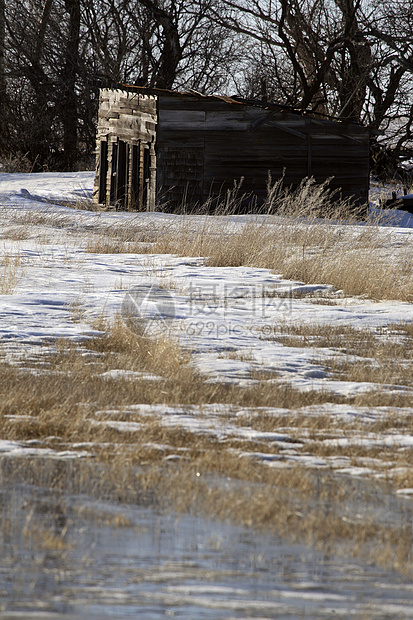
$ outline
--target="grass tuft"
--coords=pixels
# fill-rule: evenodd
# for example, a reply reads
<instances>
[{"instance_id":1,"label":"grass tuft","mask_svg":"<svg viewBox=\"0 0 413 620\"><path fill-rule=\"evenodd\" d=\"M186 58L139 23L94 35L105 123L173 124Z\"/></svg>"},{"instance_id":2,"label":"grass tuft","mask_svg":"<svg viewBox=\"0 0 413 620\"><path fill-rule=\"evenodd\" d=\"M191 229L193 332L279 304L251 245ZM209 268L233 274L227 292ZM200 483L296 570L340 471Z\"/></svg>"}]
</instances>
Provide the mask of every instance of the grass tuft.
<instances>
[{"instance_id":1,"label":"grass tuft","mask_svg":"<svg viewBox=\"0 0 413 620\"><path fill-rule=\"evenodd\" d=\"M20 253L14 254L4 254L0 259L0 295L9 295L13 294L19 282L23 275L23 260Z\"/></svg>"}]
</instances>

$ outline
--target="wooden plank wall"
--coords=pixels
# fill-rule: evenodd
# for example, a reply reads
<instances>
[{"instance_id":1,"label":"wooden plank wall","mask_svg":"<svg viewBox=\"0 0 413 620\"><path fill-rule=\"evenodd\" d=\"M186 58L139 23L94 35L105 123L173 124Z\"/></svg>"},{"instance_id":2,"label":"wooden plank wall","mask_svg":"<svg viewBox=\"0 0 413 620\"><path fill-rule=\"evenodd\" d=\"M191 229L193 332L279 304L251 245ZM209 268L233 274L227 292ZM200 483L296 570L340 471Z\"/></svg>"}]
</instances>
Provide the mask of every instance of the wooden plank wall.
<instances>
[{"instance_id":1,"label":"wooden plank wall","mask_svg":"<svg viewBox=\"0 0 413 620\"><path fill-rule=\"evenodd\" d=\"M332 176L331 189L340 189L343 198L353 196L358 204L367 203L369 182L369 133L365 128L348 122L331 121L282 110L273 110L218 98L158 91L154 92L101 89L97 137L97 170L94 192L94 200L99 197L100 143L107 142L106 203L110 203L110 183L112 171L112 147L120 140L132 146L138 144L142 158L139 167L140 172L145 169L142 145L150 146L150 183L145 185L145 191L149 188L150 196L146 203L154 206L156 181L156 198L168 209L173 210L184 205L202 205L211 197L222 196L243 178L240 193L255 196L259 205L265 200L268 174L275 180L284 174L285 184L297 186L306 176L314 176L318 183ZM133 167L129 161L129 187L133 186L131 175Z\"/></svg>"},{"instance_id":2,"label":"wooden plank wall","mask_svg":"<svg viewBox=\"0 0 413 620\"><path fill-rule=\"evenodd\" d=\"M173 209L186 200L193 204L203 204L210 196L232 187L234 182L243 177L242 192L254 194L260 204L264 200L269 171L274 179L285 173L285 184L298 185L304 177L314 176L318 183L334 176L331 187L340 190L343 197L353 196L359 204L367 202L369 181L369 135L366 129L356 124L318 119L289 112L269 110L236 102L229 103L219 99L160 94L158 107L157 164L158 193Z\"/></svg>"},{"instance_id":3,"label":"wooden plank wall","mask_svg":"<svg viewBox=\"0 0 413 620\"><path fill-rule=\"evenodd\" d=\"M110 183L112 171L112 146L120 140L132 145L151 144L151 153L154 154L154 145L156 137L157 105L156 97L140 93L135 93L114 89L101 89L100 94L97 134L97 145L96 154L97 162L93 198L95 202L99 202L99 188L101 165L101 141L107 142L107 161L106 204L110 204ZM132 162L129 162L129 187L132 187ZM152 204L155 200L155 182L152 178L153 195L148 198ZM141 160L139 169L144 170L143 149L141 149Z\"/></svg>"}]
</instances>

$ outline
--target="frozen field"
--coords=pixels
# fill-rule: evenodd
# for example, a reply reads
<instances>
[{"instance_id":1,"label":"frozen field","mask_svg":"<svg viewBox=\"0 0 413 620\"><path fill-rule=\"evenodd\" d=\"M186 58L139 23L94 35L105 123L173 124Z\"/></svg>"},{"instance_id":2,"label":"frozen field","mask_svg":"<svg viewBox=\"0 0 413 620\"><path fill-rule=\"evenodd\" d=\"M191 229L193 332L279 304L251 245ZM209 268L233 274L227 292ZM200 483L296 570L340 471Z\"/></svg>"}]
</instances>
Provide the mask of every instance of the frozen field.
<instances>
[{"instance_id":1,"label":"frozen field","mask_svg":"<svg viewBox=\"0 0 413 620\"><path fill-rule=\"evenodd\" d=\"M260 391L274 387L310 398L289 406L288 394L282 405L269 397L246 404L211 399L179 403L166 396L163 372L122 366L102 369L99 376L114 382L143 382L155 397L120 405L88 403L87 420L97 433L114 432L119 443L128 436L128 450L135 441L157 455L157 462L177 467L192 458L191 448L171 441L178 431L227 451L230 458L253 463L276 476L301 469L321 481L325 474L342 482L344 492L336 511L345 522L362 522L411 529L413 413L412 299L371 299L365 295L352 295L328 282L304 282L263 267L211 265L202 254L184 256L152 251L158 235L201 234L208 227L224 243L248 226L278 227L277 216L236 216L216 217L144 213L91 212L67 205L88 206L94 177L92 172L56 174L0 174L1 255L0 260L0 352L5 366L34 374L59 372L41 361L55 354L57 340L91 355L87 342L102 333L102 323L117 320L148 338L170 338L177 341L206 385L225 385L227 390ZM28 610L83 617L83 607L98 617L123 617L143 611L145 619L162 617L167 613L181 618L296 617L368 617L381 618L412 617L411 594L407 581L393 572L397 562L387 558L388 573L360 561L338 561L331 546L332 556L270 536L186 516L177 521L148 507L128 514L128 526L117 530L111 521L95 533L91 519L82 520L91 574L89 579L78 550L83 547L82 536L73 533L77 520L71 511L68 548L49 567L42 547L34 575L27 562L32 549L23 531L35 513L23 511L24 518L7 542L6 523L13 522L25 491L4 491L1 538L8 562L22 569L22 579L11 587L7 564L0 565L1 618L30 617ZM103 438L68 441L67 437L13 430L28 427L32 411L3 408L1 415L0 456L5 463L8 459L87 460L102 451ZM413 217L401 212L390 215L374 229L381 258L391 261L404 260L407 279L413 268ZM380 514L377 500L356 502L358 484L373 485L372 497L382 496L386 510ZM150 439L149 424L162 428L164 441ZM358 235L365 225L355 223L344 232ZM404 575L411 565L411 549L403 561ZM107 239L123 244L112 251ZM131 536L140 550L130 552ZM371 200L378 201L379 188L374 189ZM19 586L26 594L19 603ZM367 339L373 353L365 353ZM366 271L366 283L375 274ZM124 234L129 229L137 241Z\"/></svg>"}]
</instances>

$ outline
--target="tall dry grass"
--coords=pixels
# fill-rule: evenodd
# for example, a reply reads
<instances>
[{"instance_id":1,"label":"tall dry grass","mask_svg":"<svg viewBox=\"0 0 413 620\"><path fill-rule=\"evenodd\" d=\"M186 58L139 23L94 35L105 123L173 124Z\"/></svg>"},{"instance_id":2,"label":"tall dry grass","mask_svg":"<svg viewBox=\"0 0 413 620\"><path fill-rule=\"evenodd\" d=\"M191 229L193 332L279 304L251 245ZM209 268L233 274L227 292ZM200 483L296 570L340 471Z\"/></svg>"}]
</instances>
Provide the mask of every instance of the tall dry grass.
<instances>
[{"instance_id":1,"label":"tall dry grass","mask_svg":"<svg viewBox=\"0 0 413 620\"><path fill-rule=\"evenodd\" d=\"M205 256L210 266L245 266L271 269L285 278L297 280L307 283L328 283L350 295L362 295L374 299L398 299L413 302L413 239L407 236L393 254L388 249L394 247L391 230L380 227L378 219L361 218L360 212L350 212L348 202L334 201L326 185L316 185L312 179L307 179L293 192L276 190L273 197L269 188L268 204L263 206L263 212L277 214L269 216L263 215L253 218L242 227L234 227L234 218L228 217L227 228L221 231L212 218L207 218L201 227L191 231L190 222L182 221L181 229L173 235L158 236L152 251L192 256Z\"/></svg>"},{"instance_id":2,"label":"tall dry grass","mask_svg":"<svg viewBox=\"0 0 413 620\"><path fill-rule=\"evenodd\" d=\"M20 252L8 254L4 253L0 258L0 295L11 295L15 290L23 275L24 267L24 261Z\"/></svg>"},{"instance_id":3,"label":"tall dry grass","mask_svg":"<svg viewBox=\"0 0 413 620\"><path fill-rule=\"evenodd\" d=\"M267 200L256 215L236 215L243 198L237 195L237 188L219 204L215 215L208 215L209 205L203 205L196 214L184 213L156 219L130 215L124 221L106 222L98 218L92 226L88 215L77 212L76 219L77 230L85 235L82 239L87 252L102 253L164 253L202 257L210 266L245 266L271 269L286 278L309 283L329 283L346 295L365 296L372 299L395 299L409 302L413 300L413 242L410 235L398 236L396 241L391 227L380 226L380 218L367 218L365 207L355 212L350 209L348 202L339 200L328 190L328 183L317 185L313 179L305 179L295 191L284 187L280 179L273 183L269 179ZM74 214L43 211L16 211L14 224L27 230L30 226L44 226L72 230ZM89 209L88 202L83 201L77 208Z\"/></svg>"},{"instance_id":4,"label":"tall dry grass","mask_svg":"<svg viewBox=\"0 0 413 620\"><path fill-rule=\"evenodd\" d=\"M150 223L145 234L141 219L135 226L130 222L110 231L100 231L98 237L91 237L87 250L97 252L110 252L163 253L203 257L210 266L232 267L243 266L271 269L285 278L310 283L328 283L348 295L365 296L374 300L387 299L413 301L413 239L409 234L395 241L391 227L380 226L380 218L367 217L366 208L351 210L347 201L339 201L328 189L328 183L317 185L313 179L305 179L295 191L284 188L280 180L268 186L268 196L259 213L248 217L237 215L240 200L234 195L222 203L217 215L202 215L203 209L197 214L175 216L162 225Z\"/></svg>"},{"instance_id":5,"label":"tall dry grass","mask_svg":"<svg viewBox=\"0 0 413 620\"><path fill-rule=\"evenodd\" d=\"M74 346L64 341L57 341L54 353L47 352L39 358L39 362L28 369L0 363L0 432L3 439L45 439L58 436L64 442L97 440L110 441L120 433L104 425L99 431L91 423L93 412L110 410L108 419L122 421L130 419L122 413L134 404L162 404L183 407L187 405L203 406L215 403L228 406L228 412L235 407L260 408L259 415L248 420L248 424L260 429L273 430L288 427L297 429L298 435L303 428L313 429L337 430L335 418L324 415L309 418L299 413L303 407L337 403L361 405L372 407L386 405L407 407L411 402L411 393L401 391L399 395L390 394L390 401L377 389L365 395L363 403L360 396L346 398L327 391L301 391L268 375L247 387L208 381L197 372L188 353L183 351L172 337L149 338L129 329L119 320L110 325L100 325L101 334L88 339L82 346ZM376 374L370 380L398 380L402 371L388 361L393 359L394 348L390 340L387 344L369 334L349 329L354 345L360 344L360 353L365 354L365 373L371 372L377 348L382 349L375 361ZM314 329L317 338L329 337L318 344L342 347L343 330L327 336L328 327ZM187 432L172 430L170 439L174 445L180 435L180 446L192 444ZM404 430L413 433L411 422L403 417L400 421L392 418L387 429L403 425ZM405 362L411 367L412 338L406 338L403 345ZM352 380L351 360L343 356L342 379ZM168 432L157 422L151 428L152 437L165 439ZM296 338L308 338L310 326L295 331ZM290 415L273 416L264 408L288 411ZM339 372L329 357L319 362L331 367L331 372ZM356 370L360 375L363 371L360 360ZM386 376L388 368L394 368L394 375ZM142 439L149 436L143 431L139 431ZM384 369L380 378L380 363ZM411 383L406 374L404 381ZM245 424L242 415L239 423Z\"/></svg>"},{"instance_id":6,"label":"tall dry grass","mask_svg":"<svg viewBox=\"0 0 413 620\"><path fill-rule=\"evenodd\" d=\"M132 420L126 409L132 404L200 405L215 403L256 408L281 408L290 412L288 419L257 411L243 421L247 428L289 430L297 443L301 437L307 456L338 454L356 459L384 456L405 470L411 459L408 453L386 452L379 448L354 447L334 449L323 444L324 438L350 433L355 429L344 424L339 428L334 416L322 415L316 423L299 411L301 407L326 403L410 405L409 394L391 395L389 402L378 392L354 399L321 392L302 392L273 380L262 380L248 388L207 382L195 370L188 355L171 338L147 338L117 322L100 326L101 334L76 347L60 341L54 354L28 369L0 364L0 437L23 441L35 439L44 447L75 449L80 445L93 454L83 484L63 471L64 467L31 462L25 469L26 479L42 469L39 477L63 488L98 488L103 495L122 500L144 494L157 502L182 510L196 510L330 549L342 544L351 552L407 572L412 570L411 533L403 524L386 526L370 517L354 520L345 511L350 493L348 482L303 467L275 470L252 458L257 451L283 455L280 446L263 442L221 438L178 427L166 427L161 420L137 415ZM378 298L410 299L409 244L399 248L401 270L383 281L377 276L391 273L386 245L392 238L375 223L352 220L337 226L336 219L344 215L336 210L320 221L320 188L312 195L310 183L289 198L274 193L274 200L283 199L284 210L266 212L241 225L242 217L231 215L230 201L223 216L179 216L172 225L142 230L142 221L113 228L105 251L163 252L206 257L210 265L245 265L265 267L303 281L330 282L352 294L363 294ZM343 340L347 339L349 355L356 352L362 339L365 358L378 353L385 362L396 352L386 345L380 352L375 345L377 335L362 337L349 329L346 333L305 332L304 328L299 332L282 334L291 338L316 339L316 346L344 348ZM412 433L411 420L395 416L382 430L402 429ZM91 232L89 251L104 251L105 235L102 225L97 236ZM370 490L364 495L355 489L360 506L368 506ZM135 423L128 432L106 422L131 422ZM412 478L402 472L396 482L407 486ZM398 326L406 338L411 338L411 325ZM349 377L350 367L333 370ZM123 370L138 374L133 376L110 373ZM374 483L374 494L386 489ZM169 462L163 459L168 456L183 457ZM251 458L240 458L240 451L251 454ZM370 255L371 263L362 259Z\"/></svg>"},{"instance_id":7,"label":"tall dry grass","mask_svg":"<svg viewBox=\"0 0 413 620\"><path fill-rule=\"evenodd\" d=\"M265 335L265 339L277 341L289 347L328 348L347 355L374 360L379 364L384 361L395 360L399 362L413 360L413 331L411 322L401 322L396 325L392 324L375 328L370 327L358 328L348 324L285 322L279 322L270 337Z\"/></svg>"},{"instance_id":8,"label":"tall dry grass","mask_svg":"<svg viewBox=\"0 0 413 620\"><path fill-rule=\"evenodd\" d=\"M255 457L257 452L277 455L283 460L285 450L316 456L341 453L355 459L380 455L365 447L349 446L338 451L323 443L325 437L349 436L356 429L361 432L363 425L342 423L340 429L334 416L324 415L317 421L300 409L308 405L351 401L320 392L303 393L271 381L262 381L248 388L206 382L195 370L188 355L170 338L148 338L128 329L120 320L110 324L99 324L100 332L78 347L59 340L53 353L48 352L29 368L0 364L0 434L1 438L21 441L36 440L39 446L63 450L87 450L92 457L72 465L47 460L0 461L0 469L7 477L20 476L25 480L72 492L87 492L118 501L136 501L137 497L180 511L192 510L252 527L264 529L293 540L362 557L407 572L413 571L410 554L411 532L404 524L383 524L372 509L364 518L353 518L347 504L355 498L357 506L374 504L374 499L387 488L378 481L364 490L351 486L345 479L305 467L271 468ZM203 432L165 422L159 413L141 413L130 406L145 403L178 405L185 410L185 403L199 404L198 417L203 418L203 405L210 403L226 404L241 428L288 432L292 440L284 444L268 440ZM386 426L387 433L396 428L411 432L412 420L395 416ZM385 456L405 468L407 456L394 450ZM137 372L133 378L110 374L114 369ZM239 406L250 406L244 417L236 415ZM273 406L288 411L289 415L274 415ZM59 542L51 538L46 544L51 547ZM155 374L159 379L148 378L147 373Z\"/></svg>"},{"instance_id":9,"label":"tall dry grass","mask_svg":"<svg viewBox=\"0 0 413 620\"><path fill-rule=\"evenodd\" d=\"M65 341L57 341L54 354L46 353L39 358L39 366L35 365L27 369L0 363L0 431L3 438L15 439L43 438L56 435L66 441L83 440L92 436L88 419L92 410L110 407L121 409L137 403L180 405L188 404L223 403L245 406L260 406L299 407L331 400L338 403L342 399L316 392L301 392L288 385L280 385L267 381L258 382L249 388L220 383L211 383L199 374L191 362L190 356L170 336L150 338L130 330L119 319L110 325L100 324L101 334L86 340L82 346L76 347ZM22 416L16 425L13 416Z\"/></svg>"}]
</instances>

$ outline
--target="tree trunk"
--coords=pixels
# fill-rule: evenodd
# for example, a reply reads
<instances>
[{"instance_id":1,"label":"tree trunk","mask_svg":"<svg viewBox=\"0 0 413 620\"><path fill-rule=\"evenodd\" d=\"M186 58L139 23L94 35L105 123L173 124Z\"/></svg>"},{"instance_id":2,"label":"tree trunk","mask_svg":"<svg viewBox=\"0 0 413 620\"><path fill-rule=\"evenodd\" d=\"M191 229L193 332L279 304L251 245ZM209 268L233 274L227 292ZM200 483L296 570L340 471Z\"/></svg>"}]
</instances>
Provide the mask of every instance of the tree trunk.
<instances>
[{"instance_id":1,"label":"tree trunk","mask_svg":"<svg viewBox=\"0 0 413 620\"><path fill-rule=\"evenodd\" d=\"M339 95L341 105L340 116L352 119L356 121L360 121L366 97L367 89L367 85L372 59L370 46L367 40L362 34L359 28L358 19L357 15L360 7L360 0L335 0L342 13L342 19L345 44L345 49L343 52L343 65Z\"/></svg>"},{"instance_id":2,"label":"tree trunk","mask_svg":"<svg viewBox=\"0 0 413 620\"><path fill-rule=\"evenodd\" d=\"M73 168L76 162L77 152L77 125L78 121L76 89L76 81L78 73L79 55L80 23L80 0L65 0L65 6L66 10L69 14L68 35L66 47L65 62L63 76L61 113L63 125L63 131L64 163L65 169L69 170Z\"/></svg>"},{"instance_id":3,"label":"tree trunk","mask_svg":"<svg viewBox=\"0 0 413 620\"><path fill-rule=\"evenodd\" d=\"M4 154L7 149L7 97L5 65L5 0L0 0L0 154Z\"/></svg>"},{"instance_id":4,"label":"tree trunk","mask_svg":"<svg viewBox=\"0 0 413 620\"><path fill-rule=\"evenodd\" d=\"M164 40L154 85L158 88L171 89L176 78L177 68L182 56L182 51L177 21L173 14L172 10L169 12L160 6L157 0L139 0L141 5L145 6L150 12L154 19L162 28L162 32Z\"/></svg>"},{"instance_id":5,"label":"tree trunk","mask_svg":"<svg viewBox=\"0 0 413 620\"><path fill-rule=\"evenodd\" d=\"M47 29L50 23L53 0L45 0L41 18L35 37L33 51L29 62L26 66L26 76L30 83L35 95L35 99L33 103L33 116L35 120L28 142L28 154L33 163L34 169L38 166L42 166L47 161L50 150L52 118L50 112L50 93L53 87L44 68L44 57L45 41Z\"/></svg>"}]
</instances>

